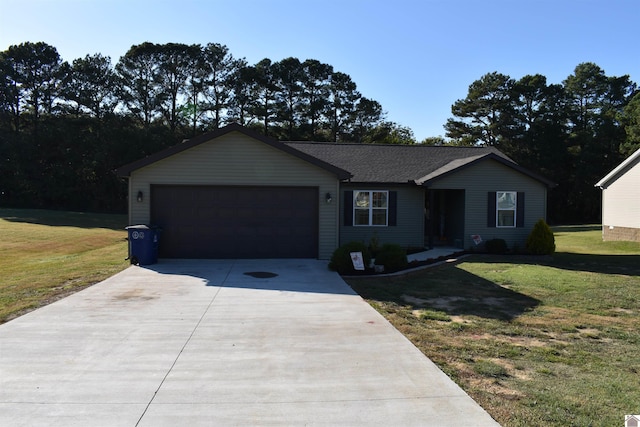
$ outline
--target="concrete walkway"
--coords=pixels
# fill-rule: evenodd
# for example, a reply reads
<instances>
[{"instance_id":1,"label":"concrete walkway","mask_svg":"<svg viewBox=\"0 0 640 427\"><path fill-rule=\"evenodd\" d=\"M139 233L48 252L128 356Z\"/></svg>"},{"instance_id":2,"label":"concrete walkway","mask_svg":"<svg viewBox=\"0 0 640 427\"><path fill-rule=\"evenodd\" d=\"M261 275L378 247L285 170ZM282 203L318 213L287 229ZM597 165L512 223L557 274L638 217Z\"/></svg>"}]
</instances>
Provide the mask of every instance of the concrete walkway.
<instances>
[{"instance_id":1,"label":"concrete walkway","mask_svg":"<svg viewBox=\"0 0 640 427\"><path fill-rule=\"evenodd\" d=\"M494 420L393 327L346 285L338 275L327 271L326 262L309 260L253 260L231 261L209 260L164 260L150 267L132 267L101 283L0 326L0 426L190 426L277 425L412 426L498 426Z\"/></svg>"},{"instance_id":2,"label":"concrete walkway","mask_svg":"<svg viewBox=\"0 0 640 427\"><path fill-rule=\"evenodd\" d=\"M451 255L462 251L462 249L446 246L437 247L420 252L408 255L407 258L409 262L415 260L417 261L434 260L440 257L446 257Z\"/></svg>"}]
</instances>

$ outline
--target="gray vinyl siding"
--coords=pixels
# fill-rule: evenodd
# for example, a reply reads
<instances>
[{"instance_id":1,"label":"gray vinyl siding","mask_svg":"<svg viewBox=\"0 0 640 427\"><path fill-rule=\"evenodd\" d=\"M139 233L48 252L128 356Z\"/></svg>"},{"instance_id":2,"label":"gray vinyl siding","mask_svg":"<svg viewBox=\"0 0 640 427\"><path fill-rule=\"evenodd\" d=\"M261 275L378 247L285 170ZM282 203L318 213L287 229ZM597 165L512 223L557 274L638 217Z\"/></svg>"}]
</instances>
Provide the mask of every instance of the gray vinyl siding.
<instances>
[{"instance_id":1,"label":"gray vinyl siding","mask_svg":"<svg viewBox=\"0 0 640 427\"><path fill-rule=\"evenodd\" d=\"M129 224L147 224L150 220L150 185L155 184L180 185L294 186L317 187L320 196L319 211L319 259L329 259L338 244L337 228L339 207L338 196L339 182L333 174L302 160L238 132L231 132L209 142L204 143L137 170L131 173L129 185ZM143 191L144 199L142 203L136 201L137 191ZM328 204L325 200L326 193L331 193L333 197L332 203Z\"/></svg>"},{"instance_id":2,"label":"gray vinyl siding","mask_svg":"<svg viewBox=\"0 0 640 427\"><path fill-rule=\"evenodd\" d=\"M497 238L504 239L510 248L517 247L524 248L526 240L534 225L541 218L546 220L547 202L547 191L545 185L494 160L487 159L434 182L428 186L432 189L465 189L464 249L469 249L475 246L471 239L471 235L480 235L484 241ZM518 228L493 228L487 226L488 192L511 191L525 193L525 204L524 227Z\"/></svg>"},{"instance_id":3,"label":"gray vinyl siding","mask_svg":"<svg viewBox=\"0 0 640 427\"><path fill-rule=\"evenodd\" d=\"M609 185L603 189L602 222L604 227L613 227L640 228L640 164L636 162L624 171L614 180L610 181Z\"/></svg>"},{"instance_id":4,"label":"gray vinyl siding","mask_svg":"<svg viewBox=\"0 0 640 427\"><path fill-rule=\"evenodd\" d=\"M340 216L340 245L356 240L368 244L375 235L381 244L388 243L398 244L404 247L424 247L424 212L425 194L423 189L419 187L399 186L394 186L343 184L341 190L340 201L344 202L344 192L348 190L354 191L358 190L397 191L397 226L345 226L343 212ZM345 205L343 209L351 209L354 207Z\"/></svg>"}]
</instances>

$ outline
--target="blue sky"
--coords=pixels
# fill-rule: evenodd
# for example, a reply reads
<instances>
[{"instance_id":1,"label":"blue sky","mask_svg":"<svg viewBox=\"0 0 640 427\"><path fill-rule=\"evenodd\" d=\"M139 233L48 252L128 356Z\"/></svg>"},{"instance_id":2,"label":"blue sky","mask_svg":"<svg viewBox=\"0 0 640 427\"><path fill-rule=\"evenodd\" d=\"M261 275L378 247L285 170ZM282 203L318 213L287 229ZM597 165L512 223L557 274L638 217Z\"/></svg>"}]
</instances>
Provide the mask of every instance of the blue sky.
<instances>
[{"instance_id":1,"label":"blue sky","mask_svg":"<svg viewBox=\"0 0 640 427\"><path fill-rule=\"evenodd\" d=\"M42 41L54 46L66 62L95 52L110 56L114 64L132 45L144 42L219 43L226 45L235 57L244 57L251 65L266 57L276 62L289 56L322 61L351 76L362 94L381 103L388 119L412 129L417 139L444 134L443 125L451 115L451 104L466 96L469 85L486 73L496 71L518 79L527 74L544 74L550 83L561 83L581 62L595 62L610 76L630 75L633 81L640 83L640 51L637 20L640 15L640 0L391 0L387 1L369 0L173 0L0 0L0 50L27 41Z\"/></svg>"}]
</instances>

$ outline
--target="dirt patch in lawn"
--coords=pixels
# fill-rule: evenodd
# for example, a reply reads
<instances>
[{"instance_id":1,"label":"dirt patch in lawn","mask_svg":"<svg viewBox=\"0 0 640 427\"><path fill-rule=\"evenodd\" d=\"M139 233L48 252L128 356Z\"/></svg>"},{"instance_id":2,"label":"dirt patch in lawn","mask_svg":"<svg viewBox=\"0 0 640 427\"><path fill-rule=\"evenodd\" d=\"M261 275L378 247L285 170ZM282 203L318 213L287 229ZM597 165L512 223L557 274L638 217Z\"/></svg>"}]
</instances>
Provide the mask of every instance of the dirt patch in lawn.
<instances>
[{"instance_id":1,"label":"dirt patch in lawn","mask_svg":"<svg viewBox=\"0 0 640 427\"><path fill-rule=\"evenodd\" d=\"M443 296L428 298L421 298L410 295L404 294L401 297L403 301L421 308L429 308L437 310L441 310L451 315L453 315L462 310L466 311L471 307L477 307L483 310L487 308L503 313L507 316L517 316L521 311L520 307L513 308L513 299L506 297L478 296L471 297L457 296Z\"/></svg>"}]
</instances>

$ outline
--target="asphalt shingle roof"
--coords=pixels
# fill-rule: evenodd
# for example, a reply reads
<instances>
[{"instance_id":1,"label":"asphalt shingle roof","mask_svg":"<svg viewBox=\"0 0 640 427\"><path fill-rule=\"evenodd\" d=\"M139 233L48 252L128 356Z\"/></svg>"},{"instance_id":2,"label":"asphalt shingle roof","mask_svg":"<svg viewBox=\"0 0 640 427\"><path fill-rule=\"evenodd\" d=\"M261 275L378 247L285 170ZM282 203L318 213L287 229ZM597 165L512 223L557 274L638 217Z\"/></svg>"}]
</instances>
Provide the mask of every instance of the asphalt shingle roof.
<instances>
[{"instance_id":1,"label":"asphalt shingle roof","mask_svg":"<svg viewBox=\"0 0 640 427\"><path fill-rule=\"evenodd\" d=\"M508 157L493 147L469 147L447 146L404 145L359 144L343 143L296 142L283 142L289 146L337 167L349 171L353 176L351 182L399 183L416 182L421 183L458 168L488 155L492 155L500 157L509 163L513 163Z\"/></svg>"},{"instance_id":2,"label":"asphalt shingle roof","mask_svg":"<svg viewBox=\"0 0 640 427\"><path fill-rule=\"evenodd\" d=\"M119 168L117 172L119 176L128 177L136 170L234 131L239 132L335 174L338 179L359 183L413 183L421 185L464 167L484 158L491 158L552 187L553 183L522 168L494 147L474 147L407 145L358 144L348 143L302 142L277 141L237 124L231 124L183 142Z\"/></svg>"}]
</instances>

